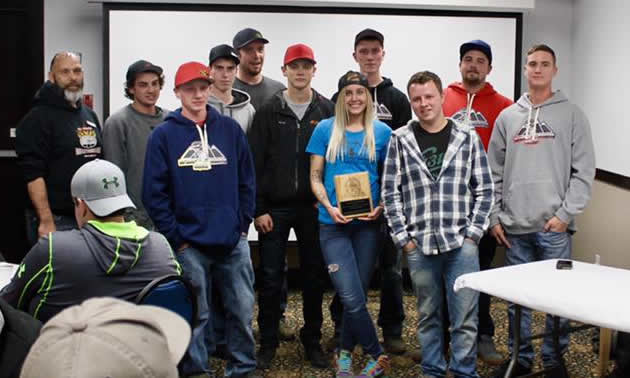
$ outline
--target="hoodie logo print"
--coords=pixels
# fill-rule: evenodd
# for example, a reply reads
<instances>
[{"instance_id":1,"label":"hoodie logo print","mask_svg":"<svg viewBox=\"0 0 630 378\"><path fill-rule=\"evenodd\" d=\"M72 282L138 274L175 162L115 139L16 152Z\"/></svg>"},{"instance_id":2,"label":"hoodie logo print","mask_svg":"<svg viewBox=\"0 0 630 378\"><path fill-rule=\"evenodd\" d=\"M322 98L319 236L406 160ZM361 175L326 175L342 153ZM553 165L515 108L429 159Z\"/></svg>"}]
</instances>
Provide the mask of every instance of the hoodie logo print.
<instances>
[{"instance_id":1,"label":"hoodie logo print","mask_svg":"<svg viewBox=\"0 0 630 378\"><path fill-rule=\"evenodd\" d=\"M529 122L525 121L513 139L514 143L527 144L536 144L542 139L555 139L555 134L553 131L545 122L538 119L535 125L533 124L535 119L531 119Z\"/></svg>"},{"instance_id":2,"label":"hoodie logo print","mask_svg":"<svg viewBox=\"0 0 630 378\"><path fill-rule=\"evenodd\" d=\"M103 178L102 181L104 184L104 189L109 189L109 185L112 184L116 186L114 187L119 187L118 179L119 178L115 176L111 179L113 180L107 180L107 178Z\"/></svg>"},{"instance_id":3,"label":"hoodie logo print","mask_svg":"<svg viewBox=\"0 0 630 378\"><path fill-rule=\"evenodd\" d=\"M181 156L178 160L178 167L194 166L197 161L209 161L211 166L220 165L226 165L228 162L225 156L216 145L209 146L208 155L207 159L203 155L203 150L201 141L193 141L191 144Z\"/></svg>"},{"instance_id":4,"label":"hoodie logo print","mask_svg":"<svg viewBox=\"0 0 630 378\"><path fill-rule=\"evenodd\" d=\"M480 112L473 109L472 108L469 116L468 125L475 128L489 128L489 124L487 120L484 115ZM453 114L451 118L461 123L466 123L467 109L464 107L458 111L454 114Z\"/></svg>"},{"instance_id":5,"label":"hoodie logo print","mask_svg":"<svg viewBox=\"0 0 630 378\"><path fill-rule=\"evenodd\" d=\"M91 121L86 121L86 124L76 129L76 133L79 140L80 147L75 148L75 155L80 156L91 157L101 153L101 147L97 145L99 144L96 132L95 125ZM90 126L94 125L94 127Z\"/></svg>"},{"instance_id":6,"label":"hoodie logo print","mask_svg":"<svg viewBox=\"0 0 630 378\"><path fill-rule=\"evenodd\" d=\"M380 104L376 102L374 102L374 110L376 115L379 120L392 120L393 117L392 114L389 110L384 104Z\"/></svg>"}]
</instances>

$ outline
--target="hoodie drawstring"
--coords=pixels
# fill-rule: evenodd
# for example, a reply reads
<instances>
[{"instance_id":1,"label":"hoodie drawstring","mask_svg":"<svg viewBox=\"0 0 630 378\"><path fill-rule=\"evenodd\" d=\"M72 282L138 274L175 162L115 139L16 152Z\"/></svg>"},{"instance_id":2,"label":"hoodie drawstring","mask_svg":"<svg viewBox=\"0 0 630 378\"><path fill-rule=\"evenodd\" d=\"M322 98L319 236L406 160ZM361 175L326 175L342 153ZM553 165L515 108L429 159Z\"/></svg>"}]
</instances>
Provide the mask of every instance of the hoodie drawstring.
<instances>
[{"instance_id":1,"label":"hoodie drawstring","mask_svg":"<svg viewBox=\"0 0 630 378\"><path fill-rule=\"evenodd\" d=\"M472 108L473 102L476 95L475 93L467 93L467 101L466 114L464 122L465 124L469 124L470 119L470 115Z\"/></svg>"},{"instance_id":2,"label":"hoodie drawstring","mask_svg":"<svg viewBox=\"0 0 630 378\"><path fill-rule=\"evenodd\" d=\"M537 140L537 130L536 126L539 115L540 110L540 106L536 108L536 112L534 116L534 121L532 125L531 120L531 119L533 107L531 105L529 108L527 124L525 135L526 138L533 141Z\"/></svg>"},{"instance_id":3,"label":"hoodie drawstring","mask_svg":"<svg viewBox=\"0 0 630 378\"><path fill-rule=\"evenodd\" d=\"M200 126L199 125L195 125L199 135L202 146L202 160L208 160L209 158L209 153L207 130L207 124L202 130Z\"/></svg>"}]
</instances>

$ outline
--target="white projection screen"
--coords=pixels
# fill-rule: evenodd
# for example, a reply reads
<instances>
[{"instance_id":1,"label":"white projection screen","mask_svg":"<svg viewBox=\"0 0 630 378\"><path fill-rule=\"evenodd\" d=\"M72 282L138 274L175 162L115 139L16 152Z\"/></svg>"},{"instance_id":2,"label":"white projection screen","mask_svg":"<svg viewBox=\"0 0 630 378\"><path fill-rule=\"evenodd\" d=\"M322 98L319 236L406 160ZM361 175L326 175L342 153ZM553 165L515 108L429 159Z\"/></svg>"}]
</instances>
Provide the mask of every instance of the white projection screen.
<instances>
[{"instance_id":1,"label":"white projection screen","mask_svg":"<svg viewBox=\"0 0 630 378\"><path fill-rule=\"evenodd\" d=\"M304 43L313 48L317 62L317 70L311 86L329 98L336 90L338 78L349 69L358 70L357 65L352 56L355 34L366 28L376 29L384 34L386 55L381 70L383 75L392 79L396 87L406 93L406 83L413 73L423 70L433 71L440 76L445 86L454 81L459 81L459 45L473 39L483 39L491 45L493 52L493 68L488 79L498 91L512 98L518 97L520 88L522 17L520 13L497 13L349 8L315 8L305 7L189 5L104 3L104 118L130 102L124 96L124 83L127 67L138 59L145 59L164 68L165 84L158 105L173 110L181 106L173 93L174 74L180 64L193 60L207 64L210 47L223 43L232 44L233 34L246 27L256 28L268 41L263 71L265 75L285 83L281 68L284 53L289 44ZM257 240L257 234L252 225L248 238L252 241ZM292 230L289 240L296 240Z\"/></svg>"},{"instance_id":2,"label":"white projection screen","mask_svg":"<svg viewBox=\"0 0 630 378\"><path fill-rule=\"evenodd\" d=\"M105 3L104 106L105 117L130 102L122 93L127 67L138 59L148 60L164 68L165 84L159 104L168 109L176 109L179 104L172 91L175 71L180 64L193 60L207 64L210 47L224 43L231 44L234 34L247 26L260 31L270 42L266 47L266 56L263 71L265 75L286 83L280 69L285 49L293 43L305 43L313 48L317 62L317 70L312 86L328 98L335 92L338 78L349 69L359 69L352 56L355 34L368 27L378 30L385 35L385 57L382 69L383 75L392 79L395 86L404 91L409 77L417 71L430 70L438 74L445 85L459 79L459 46L468 40L481 39L489 42L493 51L493 69L488 79L498 91L509 97L517 97L520 86L521 13L494 13L350 8L326 8L259 6L245 6L138 4L132 5Z\"/></svg>"}]
</instances>

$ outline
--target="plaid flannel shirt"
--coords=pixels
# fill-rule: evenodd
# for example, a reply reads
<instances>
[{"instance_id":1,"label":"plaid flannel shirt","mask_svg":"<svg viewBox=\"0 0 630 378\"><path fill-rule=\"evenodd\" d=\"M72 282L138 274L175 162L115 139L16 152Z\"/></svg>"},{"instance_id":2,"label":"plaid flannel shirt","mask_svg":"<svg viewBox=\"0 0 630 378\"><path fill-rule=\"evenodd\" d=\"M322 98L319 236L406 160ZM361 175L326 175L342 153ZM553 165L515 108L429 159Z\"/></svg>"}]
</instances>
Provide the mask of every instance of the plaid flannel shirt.
<instances>
[{"instance_id":1,"label":"plaid flannel shirt","mask_svg":"<svg viewBox=\"0 0 630 378\"><path fill-rule=\"evenodd\" d=\"M434 178L426 165L412 128L415 121L411 121L404 127L398 129L392 134L385 163L382 184L382 194L385 213L395 245L401 248L410 241L414 241L420 251L426 255L442 253L461 247L466 237L478 243L489 224L489 215L493 202L493 184L486 154L481 141L474 129L453 121L453 125L449 143L438 178Z\"/></svg>"}]
</instances>

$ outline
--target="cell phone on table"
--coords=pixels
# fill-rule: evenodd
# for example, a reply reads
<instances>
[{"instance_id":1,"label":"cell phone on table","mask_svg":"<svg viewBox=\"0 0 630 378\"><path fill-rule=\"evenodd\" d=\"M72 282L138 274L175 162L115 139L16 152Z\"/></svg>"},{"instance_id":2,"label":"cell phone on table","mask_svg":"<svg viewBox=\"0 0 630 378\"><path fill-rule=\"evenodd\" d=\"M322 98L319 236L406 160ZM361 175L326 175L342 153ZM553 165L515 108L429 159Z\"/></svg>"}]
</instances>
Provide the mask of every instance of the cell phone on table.
<instances>
[{"instance_id":1,"label":"cell phone on table","mask_svg":"<svg viewBox=\"0 0 630 378\"><path fill-rule=\"evenodd\" d=\"M558 260L556 265L556 269L561 270L568 270L572 269L572 261L570 260Z\"/></svg>"}]
</instances>

